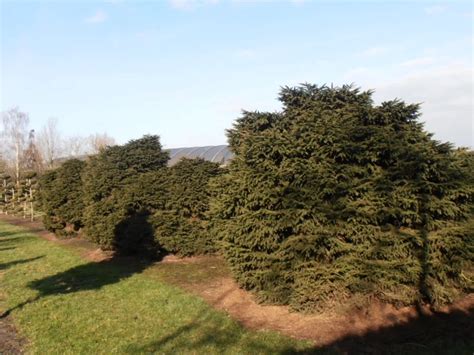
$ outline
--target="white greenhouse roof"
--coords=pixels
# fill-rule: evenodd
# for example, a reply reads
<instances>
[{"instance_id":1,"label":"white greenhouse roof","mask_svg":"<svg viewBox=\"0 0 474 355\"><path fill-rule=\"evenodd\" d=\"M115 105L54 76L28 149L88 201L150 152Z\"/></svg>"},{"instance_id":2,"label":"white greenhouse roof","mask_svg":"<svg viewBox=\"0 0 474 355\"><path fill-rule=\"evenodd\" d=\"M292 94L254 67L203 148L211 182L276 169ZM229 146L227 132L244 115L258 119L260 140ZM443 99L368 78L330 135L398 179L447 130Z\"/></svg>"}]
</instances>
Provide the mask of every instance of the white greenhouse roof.
<instances>
[{"instance_id":1,"label":"white greenhouse roof","mask_svg":"<svg viewBox=\"0 0 474 355\"><path fill-rule=\"evenodd\" d=\"M227 145L220 145L216 146L192 147L182 148L165 149L168 153L169 151L170 159L167 165L171 166L175 164L183 158L201 158L205 160L217 163L221 165L227 165L229 161L233 158L233 154Z\"/></svg>"}]
</instances>

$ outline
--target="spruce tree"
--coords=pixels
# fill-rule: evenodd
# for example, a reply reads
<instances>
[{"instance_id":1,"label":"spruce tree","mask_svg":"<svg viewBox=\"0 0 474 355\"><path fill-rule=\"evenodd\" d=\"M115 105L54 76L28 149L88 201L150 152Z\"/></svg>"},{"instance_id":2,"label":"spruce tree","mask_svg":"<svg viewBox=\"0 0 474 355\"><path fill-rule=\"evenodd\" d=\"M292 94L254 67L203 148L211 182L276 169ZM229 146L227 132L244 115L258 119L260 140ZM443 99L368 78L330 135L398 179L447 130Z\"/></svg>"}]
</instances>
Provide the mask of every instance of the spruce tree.
<instances>
[{"instance_id":1,"label":"spruce tree","mask_svg":"<svg viewBox=\"0 0 474 355\"><path fill-rule=\"evenodd\" d=\"M148 135L136 140L133 140L122 146L114 146L105 148L97 155L90 158L83 176L84 190L84 223L86 236L105 249L118 250L123 243L116 244L118 240L124 241L124 235L118 236L123 230L128 230L123 226L128 216L127 208L123 201L123 193L126 187L139 178L141 174L152 172L165 168L168 160L168 154L163 151L158 136L152 136ZM121 252L129 252L122 248Z\"/></svg>"},{"instance_id":2,"label":"spruce tree","mask_svg":"<svg viewBox=\"0 0 474 355\"><path fill-rule=\"evenodd\" d=\"M39 182L40 190L40 205L39 207L43 214L43 223L45 228L50 231L55 232L58 230L63 230L67 223L59 217L57 212L61 207L61 200L58 196L57 192L58 192L57 186L58 170L49 170L42 175Z\"/></svg>"},{"instance_id":3,"label":"spruce tree","mask_svg":"<svg viewBox=\"0 0 474 355\"><path fill-rule=\"evenodd\" d=\"M168 252L183 255L191 255L212 253L218 251L214 236L210 230L209 201L211 192L209 185L210 180L218 176L222 172L218 164L200 159L183 159L169 169L166 181L165 207L154 211L152 222L155 232L155 240Z\"/></svg>"},{"instance_id":4,"label":"spruce tree","mask_svg":"<svg viewBox=\"0 0 474 355\"><path fill-rule=\"evenodd\" d=\"M449 226L459 226L472 217L472 181L465 176L473 173L462 169L450 144L440 143L424 130L419 120L419 107L396 100L374 106L370 91L363 92L351 86L333 88L304 85L296 88L283 88L280 95L283 111L275 113L245 112L228 132L230 146L235 156L229 167L229 175L221 180L218 197L213 201L213 211L225 254L238 281L244 287L255 291L262 300L290 305L296 309L313 311L352 299L367 299L371 297L397 304L412 304L419 301L441 304L447 303L469 289L467 279L473 275L467 267L472 257L467 251L472 243L472 232L463 229L438 235Z\"/></svg>"}]
</instances>

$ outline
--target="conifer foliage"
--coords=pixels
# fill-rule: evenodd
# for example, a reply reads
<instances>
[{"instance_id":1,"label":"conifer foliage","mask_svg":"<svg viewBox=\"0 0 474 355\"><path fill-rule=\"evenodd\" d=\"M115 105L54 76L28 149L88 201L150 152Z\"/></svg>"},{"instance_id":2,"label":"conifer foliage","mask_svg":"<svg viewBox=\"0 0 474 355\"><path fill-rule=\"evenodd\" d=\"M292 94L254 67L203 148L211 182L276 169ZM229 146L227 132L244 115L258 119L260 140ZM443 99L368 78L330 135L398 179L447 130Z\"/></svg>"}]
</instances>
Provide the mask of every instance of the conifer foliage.
<instances>
[{"instance_id":1,"label":"conifer foliage","mask_svg":"<svg viewBox=\"0 0 474 355\"><path fill-rule=\"evenodd\" d=\"M83 179L84 187L84 200L85 206L84 217L85 235L104 249L118 250L125 253L131 253L135 251L132 246L141 244L140 238L131 234L125 235L129 225L136 222L129 219L130 212L123 196L125 189L144 174L158 171L166 166L168 159L168 154L163 151L158 136L149 135L137 140L133 140L123 146L114 146L105 148L96 156L91 157L85 170Z\"/></svg>"},{"instance_id":2,"label":"conifer foliage","mask_svg":"<svg viewBox=\"0 0 474 355\"><path fill-rule=\"evenodd\" d=\"M218 164L200 159L183 159L170 168L166 182L166 195L164 208L155 211L152 220L152 224L155 230L155 238L166 251L180 255L190 255L211 253L217 251L215 240L209 228L210 219L209 212L209 206L210 192L209 183L211 179L219 176L221 170Z\"/></svg>"},{"instance_id":3,"label":"conifer foliage","mask_svg":"<svg viewBox=\"0 0 474 355\"><path fill-rule=\"evenodd\" d=\"M239 283L244 287L255 291L262 300L290 305L295 309L313 311L352 299L364 300L373 297L396 304L412 304L421 300L437 305L449 302L472 287L472 261L473 230L472 226L473 206L472 163L467 163L469 154L455 152L449 144L438 142L425 132L419 120L419 107L396 100L374 106L370 92L363 92L351 86L334 88L305 85L295 88L283 88L280 95L284 110L277 113L245 112L228 132L229 142L235 157L229 167L229 173L220 180L212 211L216 220L216 228L224 244L223 251Z\"/></svg>"},{"instance_id":4,"label":"conifer foliage","mask_svg":"<svg viewBox=\"0 0 474 355\"><path fill-rule=\"evenodd\" d=\"M72 159L65 162L57 169L46 172L40 179L40 200L44 226L49 230L63 236L68 235L74 235L83 225L82 218L84 206L83 199L82 178L82 173L85 167L86 163L77 159Z\"/></svg>"}]
</instances>

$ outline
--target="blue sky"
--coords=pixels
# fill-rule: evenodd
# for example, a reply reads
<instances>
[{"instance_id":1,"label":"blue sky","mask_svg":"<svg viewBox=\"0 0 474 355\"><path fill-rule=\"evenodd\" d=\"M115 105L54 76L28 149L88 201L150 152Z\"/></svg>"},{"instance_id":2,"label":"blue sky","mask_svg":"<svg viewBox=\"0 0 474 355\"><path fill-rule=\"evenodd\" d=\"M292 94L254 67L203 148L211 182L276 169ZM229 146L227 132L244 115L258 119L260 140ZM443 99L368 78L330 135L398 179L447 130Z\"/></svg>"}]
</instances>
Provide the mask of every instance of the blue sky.
<instances>
[{"instance_id":1,"label":"blue sky","mask_svg":"<svg viewBox=\"0 0 474 355\"><path fill-rule=\"evenodd\" d=\"M159 134L165 147L225 144L225 131L239 115L241 110L278 110L281 106L276 99L281 86L306 82L337 85L353 82L365 89L374 89L376 102L397 97L410 102L423 102L423 121L436 138L453 142L457 145L474 146L473 109L473 8L469 1L432 2L320 1L246 1L202 0L73 2L1 0L1 111L17 106L29 113L33 128L40 128L49 117L58 117L63 135L86 135L96 132L107 132L121 142L147 134Z\"/></svg>"}]
</instances>

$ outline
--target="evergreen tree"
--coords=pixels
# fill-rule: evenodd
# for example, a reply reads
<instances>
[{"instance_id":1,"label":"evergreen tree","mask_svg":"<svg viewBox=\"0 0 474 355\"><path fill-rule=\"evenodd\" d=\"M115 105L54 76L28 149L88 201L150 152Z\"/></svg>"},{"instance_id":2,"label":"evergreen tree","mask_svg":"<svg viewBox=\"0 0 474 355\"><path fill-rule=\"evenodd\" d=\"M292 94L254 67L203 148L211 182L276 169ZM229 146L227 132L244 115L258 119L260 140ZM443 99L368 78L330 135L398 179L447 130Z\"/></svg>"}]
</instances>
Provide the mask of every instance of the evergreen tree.
<instances>
[{"instance_id":1,"label":"evergreen tree","mask_svg":"<svg viewBox=\"0 0 474 355\"><path fill-rule=\"evenodd\" d=\"M180 255L190 255L211 253L217 251L217 245L209 227L209 202L210 194L209 181L220 174L221 170L218 164L200 159L183 159L170 168L166 180L166 191L164 208L155 210L152 220L152 224L155 230L155 239L166 251Z\"/></svg>"},{"instance_id":2,"label":"evergreen tree","mask_svg":"<svg viewBox=\"0 0 474 355\"><path fill-rule=\"evenodd\" d=\"M168 154L163 151L158 136L145 136L140 139L131 141L123 146L113 146L104 148L98 155L91 157L85 170L83 179L84 187L84 201L85 205L84 216L84 223L86 235L103 248L115 250L120 246L116 241L124 238L117 238L117 229L128 217L128 212L123 200L123 192L126 187L145 173L156 171L165 167L168 160Z\"/></svg>"},{"instance_id":3,"label":"evergreen tree","mask_svg":"<svg viewBox=\"0 0 474 355\"><path fill-rule=\"evenodd\" d=\"M40 181L41 191L40 197L41 201L41 208L43 212L43 223L47 229L54 232L59 235L74 235L83 225L82 220L82 216L84 208L83 198L82 173L86 164L85 162L76 159L72 159L65 162L58 168L48 172L43 175Z\"/></svg>"},{"instance_id":4,"label":"evergreen tree","mask_svg":"<svg viewBox=\"0 0 474 355\"><path fill-rule=\"evenodd\" d=\"M28 137L28 143L26 148L23 154L23 158L24 166L27 171L33 171L39 174L43 169L43 162L41 154L38 149L35 140L35 131L31 130Z\"/></svg>"},{"instance_id":5,"label":"evergreen tree","mask_svg":"<svg viewBox=\"0 0 474 355\"><path fill-rule=\"evenodd\" d=\"M39 207L43 214L43 223L45 228L50 231L62 230L66 227L65 221L61 220L58 216L57 210L61 209L61 200L57 194L58 191L57 186L58 170L49 170L42 175L39 182L40 190L39 196L40 203Z\"/></svg>"},{"instance_id":6,"label":"evergreen tree","mask_svg":"<svg viewBox=\"0 0 474 355\"><path fill-rule=\"evenodd\" d=\"M473 256L466 252L472 244L472 233L463 229L455 233L444 233L442 239L436 236L448 225L458 225L472 217L472 182L465 177L467 173L461 169L450 145L433 140L418 121L420 107L395 100L374 106L370 92L363 92L351 86L333 88L304 85L296 88L283 88L280 95L284 111L277 113L245 112L228 133L230 146L235 156L229 167L229 173L218 185L220 193L213 203L217 231L224 243L224 252L239 283L244 287L255 291L262 300L292 305L294 309L315 310L351 299L374 297L397 304L412 304L420 299L437 305L449 302L462 293L468 291L468 279L473 273L466 268Z\"/></svg>"}]
</instances>

